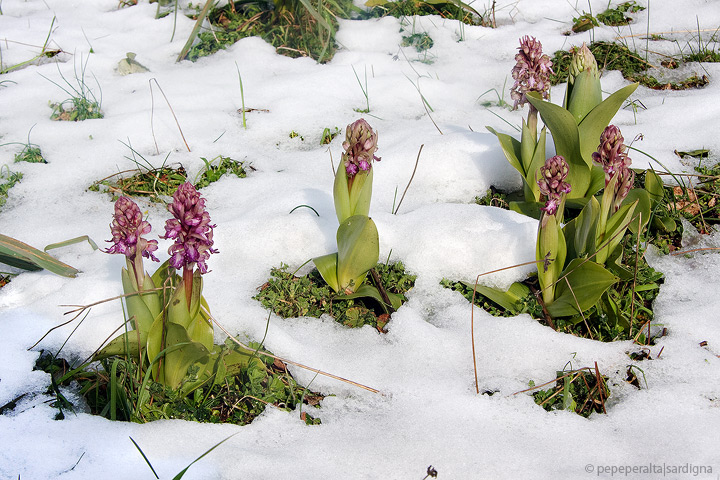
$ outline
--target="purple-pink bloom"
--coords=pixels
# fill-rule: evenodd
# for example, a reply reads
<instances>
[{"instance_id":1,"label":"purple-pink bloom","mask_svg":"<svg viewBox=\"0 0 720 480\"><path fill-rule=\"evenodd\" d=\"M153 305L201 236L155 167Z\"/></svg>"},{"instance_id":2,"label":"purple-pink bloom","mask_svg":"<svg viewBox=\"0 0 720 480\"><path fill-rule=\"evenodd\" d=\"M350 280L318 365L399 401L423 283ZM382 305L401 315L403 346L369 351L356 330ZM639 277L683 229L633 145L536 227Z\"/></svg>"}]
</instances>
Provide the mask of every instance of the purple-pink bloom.
<instances>
[{"instance_id":1,"label":"purple-pink bloom","mask_svg":"<svg viewBox=\"0 0 720 480\"><path fill-rule=\"evenodd\" d=\"M613 125L608 125L601 135L598 150L592 154L593 161L602 166L605 173L605 182L606 188L613 177L617 175L614 193L615 196L614 207L616 211L633 186L634 182L635 172L630 169L632 161L625 151L624 139L619 128Z\"/></svg>"},{"instance_id":2,"label":"purple-pink bloom","mask_svg":"<svg viewBox=\"0 0 720 480\"><path fill-rule=\"evenodd\" d=\"M352 178L360 171L369 171L372 165L372 161L379 161L382 159L374 155L377 150L377 145L378 135L364 119L360 119L347 126L346 133L346 138L342 145L345 150L342 157L348 178Z\"/></svg>"},{"instance_id":3,"label":"purple-pink bloom","mask_svg":"<svg viewBox=\"0 0 720 480\"><path fill-rule=\"evenodd\" d=\"M199 270L203 274L208 272L206 261L210 258L210 254L219 252L213 247L213 229L215 225L210 225L210 216L205 210L205 201L190 182L186 182L180 186L173 196L173 202L167 206L174 218L166 221L165 229L167 233L161 238L175 239L175 243L167 250L170 256L169 263L174 269L192 269L196 263Z\"/></svg>"},{"instance_id":4,"label":"purple-pink bloom","mask_svg":"<svg viewBox=\"0 0 720 480\"><path fill-rule=\"evenodd\" d=\"M158 249L158 244L157 240L146 240L142 236L151 232L151 226L148 222L144 220L141 212L136 203L127 197L123 196L115 202L113 220L110 226L111 228L112 240L107 241L114 243L111 247L105 250L106 253L115 254L117 253L125 255L129 260L134 260L139 252L142 257L148 258L154 261L160 261L151 253Z\"/></svg>"},{"instance_id":5,"label":"purple-pink bloom","mask_svg":"<svg viewBox=\"0 0 720 480\"><path fill-rule=\"evenodd\" d=\"M569 167L563 156L557 155L546 160L545 165L539 168L540 177L537 182L541 193L547 197L546 206L540 209L544 211L549 215L554 215L560 206L563 194L571 193L571 185L564 181L569 172Z\"/></svg>"},{"instance_id":6,"label":"purple-pink bloom","mask_svg":"<svg viewBox=\"0 0 720 480\"><path fill-rule=\"evenodd\" d=\"M533 37L525 36L520 41L519 52L515 55L516 64L512 71L512 76L515 82L510 91L511 97L514 101L513 110L527 103L526 93L530 91L535 91L541 94L543 98L548 99L550 87L550 74L554 73L552 69L552 62L548 56L542 53L542 44Z\"/></svg>"},{"instance_id":7,"label":"purple-pink bloom","mask_svg":"<svg viewBox=\"0 0 720 480\"><path fill-rule=\"evenodd\" d=\"M604 130L600 138L600 143L597 151L592 154L593 161L600 165L603 169L605 173L605 183L608 184L616 172L623 168L628 168L632 162L625 151L624 138L619 128L613 125L609 125Z\"/></svg>"}]
</instances>

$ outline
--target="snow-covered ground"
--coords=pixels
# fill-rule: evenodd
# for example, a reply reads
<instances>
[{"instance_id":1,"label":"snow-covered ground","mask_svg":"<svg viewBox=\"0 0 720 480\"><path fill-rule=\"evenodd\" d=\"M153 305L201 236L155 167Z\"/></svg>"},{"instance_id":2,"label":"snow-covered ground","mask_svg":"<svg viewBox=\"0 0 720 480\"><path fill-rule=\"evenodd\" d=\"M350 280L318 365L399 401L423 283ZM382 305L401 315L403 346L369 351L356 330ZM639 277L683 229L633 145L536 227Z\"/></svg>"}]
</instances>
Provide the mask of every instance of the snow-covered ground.
<instances>
[{"instance_id":1,"label":"snow-covered ground","mask_svg":"<svg viewBox=\"0 0 720 480\"><path fill-rule=\"evenodd\" d=\"M190 469L186 479L376 478L421 480L431 464L443 479L587 478L610 475L612 466L682 467L664 478L720 478L720 317L720 258L716 253L665 257L650 252L651 264L666 274L655 306L656 318L670 333L651 348L653 359L640 362L649 386L640 390L622 381L635 346L628 342L604 344L555 332L525 315L503 319L475 310L476 352L481 388L499 391L493 396L475 394L470 336L470 305L461 295L439 286L441 277L470 280L480 273L534 259L536 221L511 212L472 204L490 186L517 188L521 182L484 126L516 134L499 116L518 126L525 112L480 105L500 91L509 100L510 73L520 36L537 36L548 53L587 41L620 37L632 47L645 47L644 32L659 33L679 42L651 43L650 49L676 55L703 30L703 42L720 24L720 2L713 0L641 0L649 9L634 15L633 27L601 27L587 33L564 37L574 16L590 9L585 2L522 0L497 2L497 29L465 26L437 17L342 21L336 38L341 47L329 64L280 56L260 38L249 38L197 62L174 62L194 23L180 15L172 43L173 16L155 20L156 6L146 3L119 10L117 0L4 0L0 17L0 50L4 67L33 58L54 23L49 46L63 50L58 59L0 76L0 143L24 142L33 124L31 141L39 145L49 164L12 163L19 145L0 146L0 167L25 174L0 212L0 232L38 247L86 234L100 244L109 238L112 205L107 195L86 190L92 182L130 167L128 143L156 166L179 161L194 178L206 159L221 154L250 162L256 170L244 179L226 177L204 189L220 253L211 257L203 291L216 318L232 332L256 341L264 335L267 313L252 297L280 262L296 267L310 258L333 251L337 221L333 211L331 159L340 159L342 134L328 147L318 145L324 127L345 129L366 102L353 70L366 77L371 113L364 116L380 134L371 212L380 233L380 257L403 261L418 280L405 305L392 316L386 336L370 328L348 329L327 318L271 319L265 345L276 354L380 389L379 395L318 375L311 387L329 395L318 412L323 425L308 427L298 416L271 408L247 427L163 420L143 425L115 422L77 412L58 422L43 393L49 375L32 369L40 351L26 351L44 332L65 320L63 304L86 304L122 293L119 272L125 260L79 244L52 252L83 272L73 280L42 272L21 274L0 291L0 406L27 392L14 410L0 416L0 479L153 478L128 436L137 440L162 478L170 478L221 439L237 434ZM620 110L613 123L621 127L626 139L643 136L635 145L675 172L687 169L672 151L708 148L716 162L720 151L720 64L695 64L685 68L711 80L704 89L679 92L638 89L632 97L645 108ZM575 368L595 365L612 378L608 414L582 418L569 412L546 412L527 394L512 395L529 384L547 382L570 361ZM88 84L102 100L103 119L76 123L51 121L48 103L66 100L61 74L71 81L86 59ZM64 348L64 356L79 360L89 355L123 320L119 303L98 305ZM435 43L427 54L400 47L402 32L427 32ZM152 136L150 82L154 77L167 95L192 151L187 151L166 103L154 88L154 132ZM151 72L120 76L114 68L131 51ZM504 286L529 274L529 266L482 278L489 285ZM418 171L397 216L391 214L396 187L402 193L423 144ZM159 205L141 202L157 235L168 215ZM248 113L248 130L243 130L236 64L242 75L246 106L269 111ZM38 347L55 352L70 332L68 328L55 331ZM603 75L603 90L611 93L627 83L617 71ZM686 238L702 246L720 246L720 235ZM431 106L442 136L429 119L417 88ZM294 377L306 385L314 374L293 368ZM663 478L662 474L614 473L627 478ZM647 167L648 157L634 153L634 167ZM592 12L604 11L608 2L592 0ZM551 91L556 103L563 97L564 84ZM321 216L308 209L290 210L301 203L313 206Z\"/></svg>"}]
</instances>

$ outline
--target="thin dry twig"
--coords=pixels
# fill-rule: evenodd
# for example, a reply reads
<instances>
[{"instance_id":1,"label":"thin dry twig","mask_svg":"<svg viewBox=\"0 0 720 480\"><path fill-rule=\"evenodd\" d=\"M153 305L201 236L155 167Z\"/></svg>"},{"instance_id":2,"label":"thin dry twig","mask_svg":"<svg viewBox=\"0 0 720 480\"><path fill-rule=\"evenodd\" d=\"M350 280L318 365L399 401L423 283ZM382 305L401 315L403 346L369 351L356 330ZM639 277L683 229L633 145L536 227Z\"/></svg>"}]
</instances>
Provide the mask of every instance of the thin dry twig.
<instances>
[{"instance_id":1,"label":"thin dry twig","mask_svg":"<svg viewBox=\"0 0 720 480\"><path fill-rule=\"evenodd\" d=\"M330 373L301 364L263 351L260 355L269 357L313 372L322 375L347 383L374 393L382 393L378 390ZM212 321L216 325L228 336L228 338L241 347L248 350L254 350L236 339L203 307L202 307L204 311Z\"/></svg>"},{"instance_id":2,"label":"thin dry twig","mask_svg":"<svg viewBox=\"0 0 720 480\"><path fill-rule=\"evenodd\" d=\"M408 183L395 210L392 214L397 214L398 211L412 182L416 172L420 156L424 145L423 143L420 147L412 174Z\"/></svg>"},{"instance_id":3,"label":"thin dry twig","mask_svg":"<svg viewBox=\"0 0 720 480\"><path fill-rule=\"evenodd\" d=\"M154 81L161 93L165 99L168 106L175 121L188 152L192 152L185 138L174 111L168 99L163 90L160 86L158 82L154 77L149 80L150 87L151 99L151 129L156 148L157 154L160 154L159 147L158 147L154 131L154 124L153 120L154 112L154 98L152 86L152 82Z\"/></svg>"}]
</instances>

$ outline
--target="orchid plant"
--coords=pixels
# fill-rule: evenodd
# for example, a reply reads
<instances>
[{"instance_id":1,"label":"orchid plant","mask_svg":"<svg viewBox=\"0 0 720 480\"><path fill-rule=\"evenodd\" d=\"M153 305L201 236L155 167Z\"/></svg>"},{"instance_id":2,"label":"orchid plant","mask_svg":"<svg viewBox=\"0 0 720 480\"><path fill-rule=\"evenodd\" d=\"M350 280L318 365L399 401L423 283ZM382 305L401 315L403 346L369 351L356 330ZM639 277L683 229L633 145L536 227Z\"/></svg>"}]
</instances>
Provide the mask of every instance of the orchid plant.
<instances>
[{"instance_id":1,"label":"orchid plant","mask_svg":"<svg viewBox=\"0 0 720 480\"><path fill-rule=\"evenodd\" d=\"M572 168L562 155L549 158L539 170L536 183L544 201L538 226L536 249L536 262L538 266L538 279L546 312L551 318L566 317L581 321L582 313L595 305L623 328L629 324L607 291L621 278L627 279L633 276L618 263L622 255L621 243L626 231L634 225L642 227L647 221L647 217L640 222L635 219L650 209L652 188L646 190L632 189L635 176L620 129L611 124L601 133L600 142L592 156L594 162L603 173L605 188L599 200L592 195L577 217L564 223L564 205L574 188L570 180ZM522 283L515 283L506 293L487 287L476 287L478 291L510 311L516 311L522 298L530 292ZM649 172L651 179L658 177L653 172Z\"/></svg>"},{"instance_id":2,"label":"orchid plant","mask_svg":"<svg viewBox=\"0 0 720 480\"><path fill-rule=\"evenodd\" d=\"M379 238L377 228L373 220L368 216L372 195L373 163L381 160L376 156L378 135L364 119L360 119L347 126L345 140L342 145L344 150L341 163L335 175L333 194L336 214L340 224L336 234L338 252L314 258L313 261L323 279L335 292L347 298L352 298L368 296L376 299L385 307L389 300L394 308L399 307L400 299L386 291L389 298L385 300L376 288L364 283L368 273L377 263L379 258Z\"/></svg>"},{"instance_id":3,"label":"orchid plant","mask_svg":"<svg viewBox=\"0 0 720 480\"><path fill-rule=\"evenodd\" d=\"M537 206L542 193L535 183L535 178L545 159L545 126L541 132L539 139L535 138L538 112L547 129L551 131L557 155L563 156L569 167L568 181L573 187L567 198L568 205L581 207L603 187L603 171L593 163L592 154L595 150L597 139L613 118L622 104L637 87L637 83L624 87L603 100L599 72L595 58L586 45L574 49L568 79L568 83L562 107L549 102L549 74L553 73L551 60L543 54L541 43L531 37L524 37L521 41L520 51L516 56L517 63L513 70L514 85L510 93L515 100L515 109L526 102L531 104L527 122L523 121L521 141L487 127L498 138L506 158L521 174L524 181L525 202L511 202L510 209L535 216L540 214Z\"/></svg>"},{"instance_id":4,"label":"orchid plant","mask_svg":"<svg viewBox=\"0 0 720 480\"><path fill-rule=\"evenodd\" d=\"M116 202L111 228L112 238L107 253L126 255L126 266L121 273L126 310L132 328L114 339L97 354L95 360L115 355L136 358L143 371L149 372L154 380L171 388L188 387L206 381L216 368L218 359L228 354L213 344L214 333L208 306L202 295L202 275L209 272L207 260L218 251L213 247L213 225L205 208L205 201L189 181L178 188L167 208L173 217L166 221L164 238L174 240L168 251L170 258L158 267L152 276L144 270L143 258L159 262L154 253L158 248L158 241L144 238L151 232L151 225L145 221L137 204L127 197L120 197ZM247 364L253 352L243 352L242 356L234 361ZM194 374L187 376L191 366Z\"/></svg>"}]
</instances>

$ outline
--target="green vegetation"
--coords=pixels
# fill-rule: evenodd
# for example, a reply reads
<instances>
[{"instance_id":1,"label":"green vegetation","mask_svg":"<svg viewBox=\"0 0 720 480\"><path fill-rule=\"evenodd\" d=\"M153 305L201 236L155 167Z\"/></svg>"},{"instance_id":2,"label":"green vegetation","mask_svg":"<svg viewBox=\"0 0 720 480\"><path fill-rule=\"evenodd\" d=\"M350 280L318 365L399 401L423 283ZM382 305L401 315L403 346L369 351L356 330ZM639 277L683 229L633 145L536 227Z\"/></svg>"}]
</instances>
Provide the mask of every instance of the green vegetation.
<instances>
[{"instance_id":1,"label":"green vegetation","mask_svg":"<svg viewBox=\"0 0 720 480\"><path fill-rule=\"evenodd\" d=\"M382 332L389 319L389 309L377 301L366 297L347 299L342 295L335 295L315 269L305 276L297 277L288 271L288 266L283 264L278 268L271 269L271 278L259 288L259 292L254 298L278 315L284 318L304 316L319 317L324 313L334 317L336 321L350 327L360 327L364 325L370 325ZM378 264L374 269L380 282L380 286L375 280L375 275L370 274L371 282L382 291L400 295L405 302L405 294L414 286L415 276L406 273L403 264L399 262L392 264Z\"/></svg>"},{"instance_id":2,"label":"green vegetation","mask_svg":"<svg viewBox=\"0 0 720 480\"><path fill-rule=\"evenodd\" d=\"M371 9L360 18L373 18L391 16L399 18L415 16L432 15L438 15L446 19L457 20L468 25L494 26L493 21L489 12L481 14L471 6L458 0L429 0L425 1L415 0L398 0L394 1L382 0L369 0L364 4Z\"/></svg>"},{"instance_id":3,"label":"green vegetation","mask_svg":"<svg viewBox=\"0 0 720 480\"><path fill-rule=\"evenodd\" d=\"M20 172L12 172L6 165L5 168L0 168L0 208L6 204L8 196L8 191L17 183L23 178L23 174Z\"/></svg>"},{"instance_id":4,"label":"green vegetation","mask_svg":"<svg viewBox=\"0 0 720 480\"><path fill-rule=\"evenodd\" d=\"M610 391L607 385L607 377L599 373L596 365L596 369L586 368L567 371L563 370L556 373L557 379L554 386L546 390L538 390L533 395L535 403L543 407L546 411L561 410L570 411L587 418L594 412L599 413L606 413L605 402L610 395ZM535 387L534 382L530 381L531 390ZM547 384L536 387L539 388Z\"/></svg>"},{"instance_id":5,"label":"green vegetation","mask_svg":"<svg viewBox=\"0 0 720 480\"><path fill-rule=\"evenodd\" d=\"M278 53L294 58L301 57L310 57L320 62L325 62L331 59L336 49L334 38L337 27L336 16L347 18L354 7L350 0L334 0L327 2L316 0L282 1L278 0L274 8L269 8L266 1L237 1L228 3L225 7L210 10L208 18L214 30L198 33L199 42L190 49L187 58L194 61L203 56L209 55L234 43L243 38L251 36L259 36L275 47Z\"/></svg>"},{"instance_id":6,"label":"green vegetation","mask_svg":"<svg viewBox=\"0 0 720 480\"><path fill-rule=\"evenodd\" d=\"M627 46L610 42L597 41L590 44L589 48L595 57L599 67L604 70L619 70L628 81L637 82L649 88L660 90L683 90L705 86L709 81L705 75L700 77L693 75L682 81L672 83L661 83L654 77L644 73L651 65L636 52L631 51ZM550 78L553 85L567 81L570 63L572 56L571 51L556 51L552 60L554 73Z\"/></svg>"},{"instance_id":7,"label":"green vegetation","mask_svg":"<svg viewBox=\"0 0 720 480\"><path fill-rule=\"evenodd\" d=\"M64 411L72 411L74 406L63 393L67 388L76 389L88 404L92 413L113 420L133 421L141 423L162 419L181 419L198 422L248 424L269 406L290 412L302 403L316 408L323 397L297 384L288 372L284 362L262 355L263 351L258 344L250 344L251 348L258 349L257 357L237 372L228 373L219 380L204 384L189 393L171 389L159 383L145 380L138 374L136 361L130 361L121 357L111 357L90 368L86 364L74 369L64 360L47 353L42 353L34 368L51 374L51 384L46 393L56 398L51 405L58 408L57 420L64 418ZM321 420L303 412L302 419L309 424L319 424ZM232 343L228 342L227 348L232 351Z\"/></svg>"}]
</instances>

